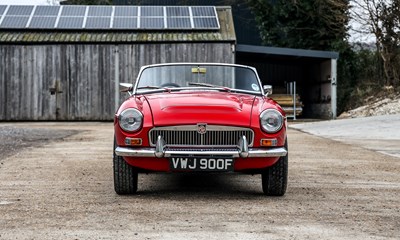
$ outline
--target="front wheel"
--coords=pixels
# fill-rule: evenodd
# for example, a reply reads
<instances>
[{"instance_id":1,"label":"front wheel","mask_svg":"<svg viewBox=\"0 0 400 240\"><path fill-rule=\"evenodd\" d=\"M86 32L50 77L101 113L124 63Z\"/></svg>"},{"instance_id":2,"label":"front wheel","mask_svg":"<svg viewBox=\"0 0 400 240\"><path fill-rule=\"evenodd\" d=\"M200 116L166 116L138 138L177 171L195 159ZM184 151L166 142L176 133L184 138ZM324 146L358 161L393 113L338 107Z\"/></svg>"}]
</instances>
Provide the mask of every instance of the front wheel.
<instances>
[{"instance_id":1,"label":"front wheel","mask_svg":"<svg viewBox=\"0 0 400 240\"><path fill-rule=\"evenodd\" d=\"M288 153L285 157L280 157L278 161L272 166L266 169L262 174L262 186L264 194L270 196L283 196L285 193L287 188L288 174ZM285 147L288 151L288 144L286 138Z\"/></svg>"},{"instance_id":2,"label":"front wheel","mask_svg":"<svg viewBox=\"0 0 400 240\"><path fill-rule=\"evenodd\" d=\"M120 195L133 194L137 192L138 178L138 172L123 159L123 157L115 155L116 142L114 138L113 160L114 182L114 188L116 193Z\"/></svg>"}]
</instances>

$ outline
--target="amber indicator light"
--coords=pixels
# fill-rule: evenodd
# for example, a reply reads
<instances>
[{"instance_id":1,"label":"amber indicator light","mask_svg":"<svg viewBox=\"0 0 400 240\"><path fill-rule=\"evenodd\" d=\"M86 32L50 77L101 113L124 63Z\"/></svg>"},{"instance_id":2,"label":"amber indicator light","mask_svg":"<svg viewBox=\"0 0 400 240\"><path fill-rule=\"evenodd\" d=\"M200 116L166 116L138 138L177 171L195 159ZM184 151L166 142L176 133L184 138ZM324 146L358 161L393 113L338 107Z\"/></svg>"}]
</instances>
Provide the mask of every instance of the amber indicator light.
<instances>
[{"instance_id":1,"label":"amber indicator light","mask_svg":"<svg viewBox=\"0 0 400 240\"><path fill-rule=\"evenodd\" d=\"M137 145L142 145L142 139L140 138L126 138L125 140L125 144L128 145L134 146Z\"/></svg>"},{"instance_id":2,"label":"amber indicator light","mask_svg":"<svg viewBox=\"0 0 400 240\"><path fill-rule=\"evenodd\" d=\"M277 139L261 139L261 144L259 145L263 146L268 147L276 146L277 144Z\"/></svg>"}]
</instances>

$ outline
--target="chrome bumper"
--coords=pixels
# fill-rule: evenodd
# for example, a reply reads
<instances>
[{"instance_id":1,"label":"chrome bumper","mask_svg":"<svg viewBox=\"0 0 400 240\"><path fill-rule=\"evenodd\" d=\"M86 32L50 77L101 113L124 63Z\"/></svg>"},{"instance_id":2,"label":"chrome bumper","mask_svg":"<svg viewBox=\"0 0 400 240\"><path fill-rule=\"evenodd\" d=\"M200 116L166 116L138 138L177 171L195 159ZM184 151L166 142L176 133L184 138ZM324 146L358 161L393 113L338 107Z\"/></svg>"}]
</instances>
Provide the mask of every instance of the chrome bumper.
<instances>
[{"instance_id":1,"label":"chrome bumper","mask_svg":"<svg viewBox=\"0 0 400 240\"><path fill-rule=\"evenodd\" d=\"M161 153L156 152L155 148L139 148L121 147L117 147L115 150L116 155L120 156L135 157L156 157L161 158L161 157L184 156L210 156L208 155L217 156L227 156L235 158L246 157L243 152L231 150L227 151L212 151L208 150L200 151L202 150L192 151L194 150L187 151L169 150L165 150ZM287 155L287 150L281 146L280 148L266 149L250 149L247 153L247 158L254 157L281 157Z\"/></svg>"},{"instance_id":2,"label":"chrome bumper","mask_svg":"<svg viewBox=\"0 0 400 240\"><path fill-rule=\"evenodd\" d=\"M164 157L181 156L227 156L235 158L260 157L282 157L287 155L287 150L283 147L267 149L261 148L249 148L245 135L240 139L238 143L238 148L234 150L201 150L203 149L195 150L180 150L170 149L166 148L164 140L159 136L155 148L142 148L120 147L115 148L115 154L119 156L136 157L156 157L160 158Z\"/></svg>"}]
</instances>

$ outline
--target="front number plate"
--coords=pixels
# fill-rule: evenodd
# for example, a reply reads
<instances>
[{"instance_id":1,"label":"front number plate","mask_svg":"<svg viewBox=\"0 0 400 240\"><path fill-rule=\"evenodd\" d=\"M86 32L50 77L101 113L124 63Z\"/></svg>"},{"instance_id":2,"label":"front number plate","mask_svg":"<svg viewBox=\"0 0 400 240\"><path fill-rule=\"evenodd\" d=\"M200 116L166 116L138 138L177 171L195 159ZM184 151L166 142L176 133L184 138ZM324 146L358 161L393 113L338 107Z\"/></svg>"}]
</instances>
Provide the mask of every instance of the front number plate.
<instances>
[{"instance_id":1,"label":"front number plate","mask_svg":"<svg viewBox=\"0 0 400 240\"><path fill-rule=\"evenodd\" d=\"M174 157L170 159L170 167L172 171L234 171L234 160L231 158L194 158L178 157Z\"/></svg>"}]
</instances>

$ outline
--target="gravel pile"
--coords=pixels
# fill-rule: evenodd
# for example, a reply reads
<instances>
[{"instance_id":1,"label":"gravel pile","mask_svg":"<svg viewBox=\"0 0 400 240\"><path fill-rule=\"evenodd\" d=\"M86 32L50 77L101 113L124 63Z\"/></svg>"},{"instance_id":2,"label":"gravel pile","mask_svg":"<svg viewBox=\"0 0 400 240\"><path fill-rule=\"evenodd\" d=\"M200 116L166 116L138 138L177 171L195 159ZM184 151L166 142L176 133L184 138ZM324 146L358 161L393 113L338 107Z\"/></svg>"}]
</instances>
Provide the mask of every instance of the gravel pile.
<instances>
[{"instance_id":1,"label":"gravel pile","mask_svg":"<svg viewBox=\"0 0 400 240\"><path fill-rule=\"evenodd\" d=\"M27 128L19 128L8 126L0 126L0 151L1 155L0 157L0 161L28 147L39 146L44 144L50 141L62 139L77 133L79 131L71 130L62 130L54 129L34 128L35 129Z\"/></svg>"},{"instance_id":2,"label":"gravel pile","mask_svg":"<svg viewBox=\"0 0 400 240\"><path fill-rule=\"evenodd\" d=\"M355 118L359 117L378 116L385 115L400 114L400 94L396 94L389 97L387 97L379 98L374 101L372 101L365 105L347 112L342 113L339 117L340 118Z\"/></svg>"}]
</instances>

